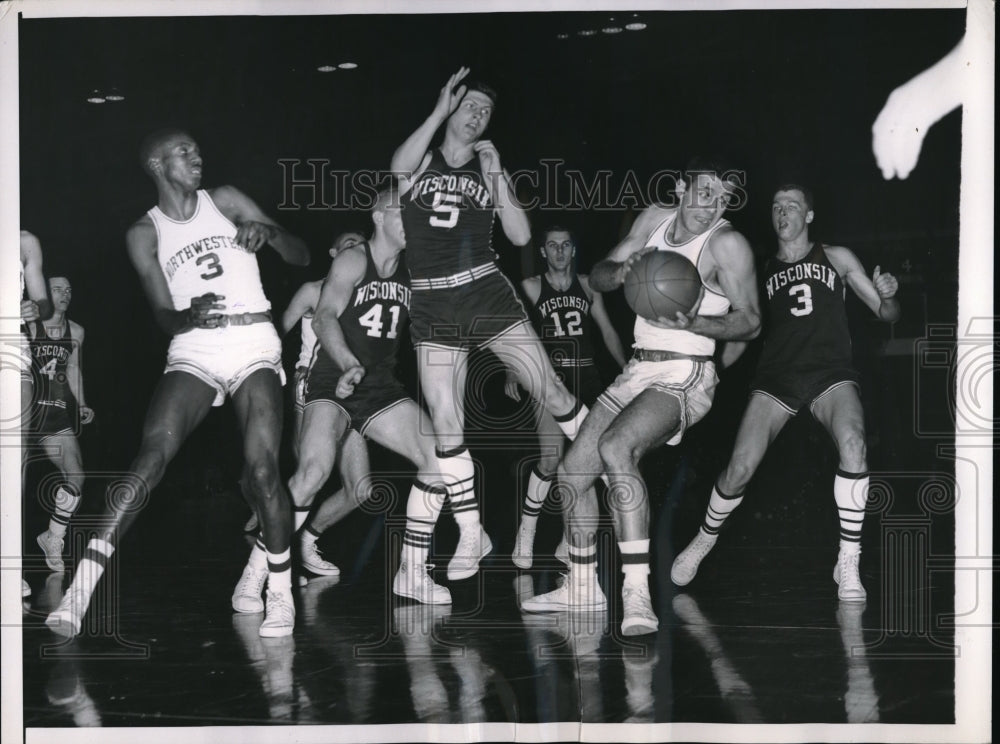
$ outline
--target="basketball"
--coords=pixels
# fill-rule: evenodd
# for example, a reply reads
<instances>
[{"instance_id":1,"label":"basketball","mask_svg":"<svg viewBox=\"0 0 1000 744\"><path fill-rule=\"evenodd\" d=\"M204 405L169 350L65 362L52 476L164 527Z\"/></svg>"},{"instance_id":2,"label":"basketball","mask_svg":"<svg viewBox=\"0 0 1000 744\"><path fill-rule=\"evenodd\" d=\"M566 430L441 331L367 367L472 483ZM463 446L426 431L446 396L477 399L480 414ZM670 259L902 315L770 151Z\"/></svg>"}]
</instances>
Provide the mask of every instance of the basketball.
<instances>
[{"instance_id":1,"label":"basketball","mask_svg":"<svg viewBox=\"0 0 1000 744\"><path fill-rule=\"evenodd\" d=\"M630 308L637 314L649 320L655 320L661 317L674 319L676 312L689 313L698 300L702 285L701 278L694 264L681 254L667 250L655 250L646 254L634 265L626 276L624 284L625 298Z\"/></svg>"}]
</instances>

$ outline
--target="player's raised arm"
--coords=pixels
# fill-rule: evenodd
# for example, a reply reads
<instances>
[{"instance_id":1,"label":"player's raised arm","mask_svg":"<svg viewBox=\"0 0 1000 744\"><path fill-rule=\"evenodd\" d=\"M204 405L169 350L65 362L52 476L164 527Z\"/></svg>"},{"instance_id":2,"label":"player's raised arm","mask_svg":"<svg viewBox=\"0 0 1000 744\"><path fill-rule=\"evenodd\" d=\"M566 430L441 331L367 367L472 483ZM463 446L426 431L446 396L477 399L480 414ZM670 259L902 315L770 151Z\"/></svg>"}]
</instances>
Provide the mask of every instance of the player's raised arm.
<instances>
[{"instance_id":1,"label":"player's raised arm","mask_svg":"<svg viewBox=\"0 0 1000 744\"><path fill-rule=\"evenodd\" d=\"M318 290L315 282L307 282L300 287L293 296L282 316L279 330L282 336L287 334L305 314L315 307L318 300Z\"/></svg>"},{"instance_id":2,"label":"player's raised arm","mask_svg":"<svg viewBox=\"0 0 1000 744\"><path fill-rule=\"evenodd\" d=\"M527 245L531 240L530 225L528 219L514 192L508 173L501 165L499 153L492 141L483 139L476 142L473 148L478 155L484 179L490 191L504 232L510 241L517 246Z\"/></svg>"},{"instance_id":3,"label":"player's raised arm","mask_svg":"<svg viewBox=\"0 0 1000 744\"><path fill-rule=\"evenodd\" d=\"M168 335L173 336L197 328L216 328L220 315L211 311L224 309L224 305L219 303L225 297L210 293L192 299L190 308L176 311L162 270L156 258L157 237L155 227L148 216L144 216L128 230L126 239L129 256L138 275L157 322Z\"/></svg>"},{"instance_id":4,"label":"player's raised arm","mask_svg":"<svg viewBox=\"0 0 1000 744\"><path fill-rule=\"evenodd\" d=\"M635 220L627 236L609 252L608 256L593 267L589 275L590 286L597 292L609 292L623 285L626 274L633 264L645 251L647 241L653 229L670 214L670 210L657 205L651 205Z\"/></svg>"},{"instance_id":5,"label":"player's raised arm","mask_svg":"<svg viewBox=\"0 0 1000 744\"><path fill-rule=\"evenodd\" d=\"M250 252L256 252L265 244L271 245L287 263L300 266L307 266L310 261L309 251L304 241L288 232L262 211L254 201L233 186L222 186L210 191L212 199L222 212L238 228L234 240Z\"/></svg>"},{"instance_id":6,"label":"player's raised arm","mask_svg":"<svg viewBox=\"0 0 1000 744\"><path fill-rule=\"evenodd\" d=\"M604 304L602 294L598 292L589 292L592 294L591 301L591 315L600 330L605 346L617 364L622 368L626 365L626 357L622 343L618 334L611 322ZM585 290L590 290L589 275L580 275L580 281Z\"/></svg>"},{"instance_id":7,"label":"player's raised arm","mask_svg":"<svg viewBox=\"0 0 1000 744\"><path fill-rule=\"evenodd\" d=\"M399 193L407 192L424 161L433 136L458 105L465 93L467 87L458 84L469 74L469 68L462 67L451 76L441 90L432 113L397 149L392 156L391 169L399 179Z\"/></svg>"},{"instance_id":8,"label":"player's raised arm","mask_svg":"<svg viewBox=\"0 0 1000 744\"><path fill-rule=\"evenodd\" d=\"M357 246L343 251L334 259L326 279L323 284L313 321L313 328L320 344L342 371L362 365L347 345L339 320L340 316L346 308L357 284L363 279L366 267L366 257L363 247Z\"/></svg>"},{"instance_id":9,"label":"player's raised arm","mask_svg":"<svg viewBox=\"0 0 1000 744\"><path fill-rule=\"evenodd\" d=\"M891 323L896 322L901 314L900 306L897 298L898 282L892 274L881 272L878 266L874 270L873 277L869 278L856 255L849 249L839 246L827 246L825 250L828 258L845 282L879 319Z\"/></svg>"},{"instance_id":10,"label":"player's raised arm","mask_svg":"<svg viewBox=\"0 0 1000 744\"><path fill-rule=\"evenodd\" d=\"M47 283L43 274L43 263L42 250L38 238L30 232L22 230L20 234L20 251L25 287L28 299L22 301L22 320L45 320L52 316L54 307L49 297ZM25 317L25 303L34 303L27 312L29 317Z\"/></svg>"}]
</instances>

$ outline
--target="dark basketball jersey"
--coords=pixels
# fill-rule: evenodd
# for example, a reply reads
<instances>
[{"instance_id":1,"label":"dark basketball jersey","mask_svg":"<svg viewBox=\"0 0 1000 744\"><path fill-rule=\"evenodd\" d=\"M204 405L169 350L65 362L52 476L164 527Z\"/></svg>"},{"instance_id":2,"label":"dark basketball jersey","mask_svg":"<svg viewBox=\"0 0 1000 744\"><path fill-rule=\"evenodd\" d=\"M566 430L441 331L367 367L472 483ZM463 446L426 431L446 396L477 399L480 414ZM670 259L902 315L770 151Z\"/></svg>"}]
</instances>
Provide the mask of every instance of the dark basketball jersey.
<instances>
[{"instance_id":1,"label":"dark basketball jersey","mask_svg":"<svg viewBox=\"0 0 1000 744\"><path fill-rule=\"evenodd\" d=\"M41 383L40 389L36 391L36 402L55 405L64 409L73 396L68 385L67 366L73 347L69 323L65 320L65 331L61 338L54 339L49 336L43 324L37 320L33 323L34 337L29 341L33 363L37 378Z\"/></svg>"},{"instance_id":2,"label":"dark basketball jersey","mask_svg":"<svg viewBox=\"0 0 1000 744\"><path fill-rule=\"evenodd\" d=\"M491 247L494 206L480 168L478 155L455 169L447 165L439 150L435 149L427 168L417 179L403 199L402 217L406 236L409 271L413 279L423 279L447 276L494 261L496 257Z\"/></svg>"},{"instance_id":3,"label":"dark basketball jersey","mask_svg":"<svg viewBox=\"0 0 1000 744\"><path fill-rule=\"evenodd\" d=\"M366 369L378 366L388 369L395 368L400 335L405 329L409 317L410 295L409 277L403 255L400 254L398 266L392 276L384 279L378 275L369 244L364 242L367 265L365 276L356 287L348 305L338 319L347 345ZM322 350L318 343L316 348Z\"/></svg>"},{"instance_id":4,"label":"dark basketball jersey","mask_svg":"<svg viewBox=\"0 0 1000 744\"><path fill-rule=\"evenodd\" d=\"M590 315L591 303L580 282L578 276L574 274L571 284L564 293L551 285L546 276L541 274L541 290L535 308L539 316L539 335L554 365L593 364L593 350L590 334Z\"/></svg>"},{"instance_id":5,"label":"dark basketball jersey","mask_svg":"<svg viewBox=\"0 0 1000 744\"><path fill-rule=\"evenodd\" d=\"M852 353L845 308L845 287L838 273L828 260L822 244L816 243L806 256L794 263L787 263L775 257L769 260L764 271L766 293L769 309L769 327L758 366L758 374L778 375L822 369L851 367Z\"/></svg>"}]
</instances>

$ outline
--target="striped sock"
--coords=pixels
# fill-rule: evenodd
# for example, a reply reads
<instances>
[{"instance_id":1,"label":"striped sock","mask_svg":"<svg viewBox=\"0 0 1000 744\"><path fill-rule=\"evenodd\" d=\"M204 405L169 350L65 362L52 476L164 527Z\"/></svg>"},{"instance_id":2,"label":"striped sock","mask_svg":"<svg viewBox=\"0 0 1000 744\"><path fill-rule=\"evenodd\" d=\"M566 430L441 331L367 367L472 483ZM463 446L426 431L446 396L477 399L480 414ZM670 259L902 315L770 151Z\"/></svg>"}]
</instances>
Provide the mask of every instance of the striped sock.
<instances>
[{"instance_id":1,"label":"striped sock","mask_svg":"<svg viewBox=\"0 0 1000 744\"><path fill-rule=\"evenodd\" d=\"M407 521L403 539L402 562L411 566L421 566L426 563L430 546L432 533L448 491L444 487L425 483L418 478L414 480L407 500Z\"/></svg>"},{"instance_id":2,"label":"striped sock","mask_svg":"<svg viewBox=\"0 0 1000 744\"><path fill-rule=\"evenodd\" d=\"M304 546L315 543L322 533L317 532L311 524L300 531L300 544Z\"/></svg>"},{"instance_id":3,"label":"striped sock","mask_svg":"<svg viewBox=\"0 0 1000 744\"><path fill-rule=\"evenodd\" d=\"M65 537L69 521L79 506L81 496L78 489L70 483L60 485L56 492L53 512L49 522L48 531L59 537Z\"/></svg>"},{"instance_id":4,"label":"striped sock","mask_svg":"<svg viewBox=\"0 0 1000 744\"><path fill-rule=\"evenodd\" d=\"M859 550L862 529L869 488L869 472L853 473L838 469L834 481L834 496L837 507L840 527L840 548L850 551Z\"/></svg>"},{"instance_id":5,"label":"striped sock","mask_svg":"<svg viewBox=\"0 0 1000 744\"><path fill-rule=\"evenodd\" d=\"M293 505L293 517L294 519L293 532L296 532L300 530L307 520L311 509L311 504L305 506Z\"/></svg>"},{"instance_id":6,"label":"striped sock","mask_svg":"<svg viewBox=\"0 0 1000 744\"><path fill-rule=\"evenodd\" d=\"M443 476L448 492L448 496L455 519L462 531L480 523L480 514L474 491L474 466L468 449L463 445L451 450L445 450L439 447L436 451L439 471Z\"/></svg>"},{"instance_id":7,"label":"striped sock","mask_svg":"<svg viewBox=\"0 0 1000 744\"><path fill-rule=\"evenodd\" d=\"M543 474L536 464L532 469L527 487L526 496L522 512L522 522L532 529L536 523L556 474Z\"/></svg>"},{"instance_id":8,"label":"striped sock","mask_svg":"<svg viewBox=\"0 0 1000 744\"><path fill-rule=\"evenodd\" d=\"M291 560L290 549L286 549L279 553L275 553L267 552L268 586L269 590L287 593L291 593Z\"/></svg>"},{"instance_id":9,"label":"striped sock","mask_svg":"<svg viewBox=\"0 0 1000 744\"><path fill-rule=\"evenodd\" d=\"M701 530L708 535L717 535L722 525L731 513L739 506L743 499L744 491L734 495L724 494L716 484L713 488Z\"/></svg>"},{"instance_id":10,"label":"striped sock","mask_svg":"<svg viewBox=\"0 0 1000 744\"><path fill-rule=\"evenodd\" d=\"M584 420L589 412L589 408L580 402L576 401L574 406L566 413L562 415L553 417L566 437L570 440L574 440Z\"/></svg>"},{"instance_id":11,"label":"striped sock","mask_svg":"<svg viewBox=\"0 0 1000 744\"><path fill-rule=\"evenodd\" d=\"M647 577L650 572L649 565L649 539L627 541L619 541L618 545L622 555L622 570L625 584L645 583Z\"/></svg>"},{"instance_id":12,"label":"striped sock","mask_svg":"<svg viewBox=\"0 0 1000 744\"><path fill-rule=\"evenodd\" d=\"M570 542L569 546L570 570L570 576L572 580L583 582L590 581L597 568L597 549L596 536L592 536L587 545L583 547L577 547Z\"/></svg>"}]
</instances>

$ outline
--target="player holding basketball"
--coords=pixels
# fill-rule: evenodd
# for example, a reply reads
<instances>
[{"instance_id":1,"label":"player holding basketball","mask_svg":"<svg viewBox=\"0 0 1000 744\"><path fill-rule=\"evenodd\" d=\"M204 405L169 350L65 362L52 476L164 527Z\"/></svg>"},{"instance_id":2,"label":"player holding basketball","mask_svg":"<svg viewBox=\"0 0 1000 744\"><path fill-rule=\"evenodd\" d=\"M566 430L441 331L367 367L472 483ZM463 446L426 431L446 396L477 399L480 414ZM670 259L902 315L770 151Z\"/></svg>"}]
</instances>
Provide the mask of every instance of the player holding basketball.
<instances>
[{"instance_id":1,"label":"player holding basketball","mask_svg":"<svg viewBox=\"0 0 1000 744\"><path fill-rule=\"evenodd\" d=\"M774 193L771 222L778 238L778 250L764 271L771 322L731 458L713 489L704 520L694 540L675 558L670 575L674 583L683 587L693 579L702 560L715 545L721 525L743 499L744 492L770 444L790 418L805 407L830 434L838 450L839 466L832 486L840 522L840 548L833 574L840 600L860 602L867 597L859 576L860 540L869 483L864 422L856 371L852 367L851 343L844 304L847 286L883 321L894 322L900 317L896 278L876 267L870 280L854 253L845 247L823 245L809 238L809 226L814 217L812 193L803 186L788 184Z\"/></svg>"},{"instance_id":2,"label":"player holding basketball","mask_svg":"<svg viewBox=\"0 0 1000 744\"><path fill-rule=\"evenodd\" d=\"M592 290L587 275L578 275L574 269L576 243L570 232L561 226L551 226L542 233L541 254L546 263L546 273L524 279L521 289L536 310L540 324L538 331L553 367L558 370L567 389L587 406L593 405L602 388L594 358L591 337L591 321L596 323L606 347L620 369L626 365L625 356L621 341L608 316L601 294ZM536 405L536 425L542 450L540 459L531 472L512 559L519 568L531 568L536 524L564 449L563 433L548 412ZM512 375L508 375L506 393L515 400L520 400L520 391Z\"/></svg>"},{"instance_id":3,"label":"player holding basketball","mask_svg":"<svg viewBox=\"0 0 1000 744\"><path fill-rule=\"evenodd\" d=\"M622 633L632 635L655 632L659 624L649 596L649 510L647 489L637 466L644 453L660 443L678 444L687 428L703 417L711 405L717 378L712 358L717 340L742 340L756 337L760 323L752 253L748 242L722 216L738 185L721 165L696 159L688 166L685 183L678 183L679 207L650 206L637 219L629 233L590 274L591 288L606 292L621 286L634 263L649 250L669 250L682 254L696 266L704 286L701 302L688 314L651 321L637 315L634 328L635 348L632 359L611 386L601 395L559 467L558 480L566 490L567 533L571 561L569 577L557 590L521 602L527 611L602 611L607 605L596 574L598 506L593 484L602 471L610 478L609 503L624 567Z\"/></svg>"},{"instance_id":4,"label":"player holding basketball","mask_svg":"<svg viewBox=\"0 0 1000 744\"><path fill-rule=\"evenodd\" d=\"M412 279L411 334L417 354L419 380L432 420L441 466L450 483L449 498L460 527L459 545L447 571L451 580L474 575L480 559L493 548L488 536L479 529L472 459L464 443L464 396L469 351L475 346L486 346L516 375L520 384L550 413L566 436L574 437L587 412L559 382L509 280L500 273L491 245L494 217L499 216L501 227L514 245L526 245L531 238L527 217L518 203L495 145L482 137L496 104L496 92L482 84L460 84L469 71L465 66L448 79L429 118L393 153L392 170L399 176L408 249L407 261ZM443 124L444 134L440 147L429 151L431 140Z\"/></svg>"},{"instance_id":5,"label":"player holding basketball","mask_svg":"<svg viewBox=\"0 0 1000 744\"><path fill-rule=\"evenodd\" d=\"M407 323L411 294L407 269L402 256L405 241L397 193L387 190L379 194L372 212L374 231L372 239L342 251L333 261L312 321L319 341L305 384L305 403L298 467L288 486L295 504L296 529L305 521L312 501L331 473L339 446L344 487L322 505L308 530L313 530L312 539L372 496L366 437L407 458L419 468L407 501L407 522L401 563L393 583L394 593L425 603L444 604L451 602L449 590L434 583L427 572L426 563L432 533L446 494L434 450L434 441L421 421L422 412L394 375L400 335ZM239 612L257 611L266 564L264 552L257 546L233 595L233 608ZM334 575L340 572L333 564L319 573Z\"/></svg>"},{"instance_id":6,"label":"player holding basketball","mask_svg":"<svg viewBox=\"0 0 1000 744\"><path fill-rule=\"evenodd\" d=\"M45 555L47 565L52 571L61 572L65 570L62 554L67 525L80 503L84 479L81 451L70 412L77 407L81 423L88 424L95 414L85 403L83 382L80 367L80 353L84 340L84 328L65 316L73 293L68 278L56 276L48 279L54 311L50 319L44 322L37 320L29 325L31 351L40 389L36 391L30 425L32 435L61 474L61 481L55 489L52 515L47 530L35 538Z\"/></svg>"},{"instance_id":7,"label":"player holding basketball","mask_svg":"<svg viewBox=\"0 0 1000 744\"><path fill-rule=\"evenodd\" d=\"M269 569L267 611L259 632L264 636L290 635L294 621L290 574L291 517L288 498L278 472L278 452L282 420L281 386L283 382L280 340L271 322L270 305L261 286L255 253L269 243L288 264L307 265L310 258L305 244L272 221L250 198L229 185L202 191L202 157L191 135L179 130L162 130L147 136L140 149L141 165L157 186L158 204L132 226L127 233L127 249L160 326L172 337L165 371L156 388L146 416L140 449L125 480L108 488L104 534L91 540L62 602L46 621L55 632L77 635L92 594L119 539L133 522L150 490L156 487L180 446L213 406L221 405L231 395L242 434L245 461L243 479L261 517Z\"/></svg>"}]
</instances>

